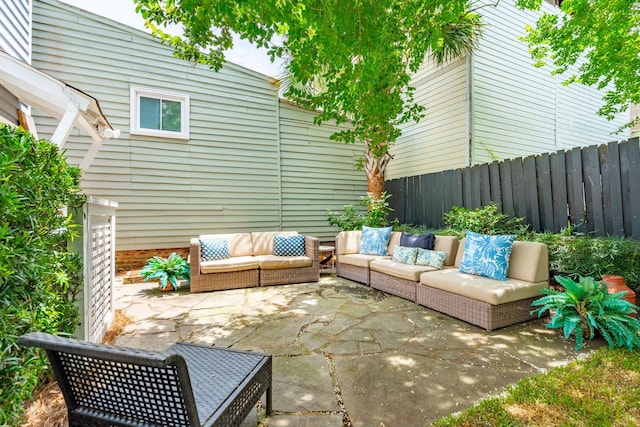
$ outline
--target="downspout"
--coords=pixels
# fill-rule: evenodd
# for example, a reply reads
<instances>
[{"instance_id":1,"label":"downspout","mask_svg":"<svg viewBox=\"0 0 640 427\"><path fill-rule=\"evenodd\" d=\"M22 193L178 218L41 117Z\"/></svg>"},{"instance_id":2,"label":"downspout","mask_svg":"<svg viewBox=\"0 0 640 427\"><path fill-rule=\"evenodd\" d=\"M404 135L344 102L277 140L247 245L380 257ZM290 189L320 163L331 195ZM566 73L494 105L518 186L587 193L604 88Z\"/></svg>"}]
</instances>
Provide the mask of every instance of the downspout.
<instances>
[{"instance_id":1,"label":"downspout","mask_svg":"<svg viewBox=\"0 0 640 427\"><path fill-rule=\"evenodd\" d=\"M283 201L282 188L282 168L281 145L281 135L280 104L279 89L276 92L276 113L277 133L276 137L277 151L277 163L278 195L277 197L278 201L278 229L282 231L283 223L283 218L282 205Z\"/></svg>"},{"instance_id":2,"label":"downspout","mask_svg":"<svg viewBox=\"0 0 640 427\"><path fill-rule=\"evenodd\" d=\"M554 149L555 151L559 150L558 132L559 120L558 86L558 77L556 74L554 77L554 132L553 136L554 140Z\"/></svg>"},{"instance_id":3,"label":"downspout","mask_svg":"<svg viewBox=\"0 0 640 427\"><path fill-rule=\"evenodd\" d=\"M467 139L466 162L466 166L471 166L472 154L473 130L473 122L472 115L473 111L472 104L473 66L473 53L471 53L467 56L466 63L467 67L466 92L466 129Z\"/></svg>"}]
</instances>

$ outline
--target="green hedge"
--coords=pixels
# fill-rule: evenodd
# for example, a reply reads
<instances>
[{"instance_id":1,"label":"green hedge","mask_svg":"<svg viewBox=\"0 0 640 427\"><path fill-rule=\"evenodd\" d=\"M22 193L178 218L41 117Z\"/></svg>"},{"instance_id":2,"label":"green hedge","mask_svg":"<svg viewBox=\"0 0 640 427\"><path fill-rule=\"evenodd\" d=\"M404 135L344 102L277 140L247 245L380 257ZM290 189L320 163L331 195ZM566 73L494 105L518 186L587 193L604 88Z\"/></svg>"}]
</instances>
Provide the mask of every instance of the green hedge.
<instances>
[{"instance_id":1,"label":"green hedge","mask_svg":"<svg viewBox=\"0 0 640 427\"><path fill-rule=\"evenodd\" d=\"M22 129L0 124L0 203L2 214L0 232L0 425L17 424L22 413L22 403L47 373L47 364L42 352L18 346L16 342L18 336L30 331L43 331L60 334L74 334L79 320L76 299L82 283L82 260L69 250L69 240L75 237L70 217L61 215L60 208L78 206L84 201L79 192L80 170L69 166L56 146L44 140L37 140Z\"/></svg>"}]
</instances>

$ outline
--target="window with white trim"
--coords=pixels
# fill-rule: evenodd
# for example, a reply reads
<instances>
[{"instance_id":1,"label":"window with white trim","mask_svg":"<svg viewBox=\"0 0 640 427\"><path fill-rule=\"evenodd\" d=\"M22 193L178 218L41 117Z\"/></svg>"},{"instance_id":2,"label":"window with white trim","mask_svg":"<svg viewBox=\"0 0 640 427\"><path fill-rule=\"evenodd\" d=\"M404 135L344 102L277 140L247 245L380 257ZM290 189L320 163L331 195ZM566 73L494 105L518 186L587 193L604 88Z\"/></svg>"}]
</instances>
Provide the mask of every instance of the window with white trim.
<instances>
[{"instance_id":1,"label":"window with white trim","mask_svg":"<svg viewBox=\"0 0 640 427\"><path fill-rule=\"evenodd\" d=\"M132 86L130 92L130 100L131 134L182 139L189 139L189 96L160 90Z\"/></svg>"}]
</instances>

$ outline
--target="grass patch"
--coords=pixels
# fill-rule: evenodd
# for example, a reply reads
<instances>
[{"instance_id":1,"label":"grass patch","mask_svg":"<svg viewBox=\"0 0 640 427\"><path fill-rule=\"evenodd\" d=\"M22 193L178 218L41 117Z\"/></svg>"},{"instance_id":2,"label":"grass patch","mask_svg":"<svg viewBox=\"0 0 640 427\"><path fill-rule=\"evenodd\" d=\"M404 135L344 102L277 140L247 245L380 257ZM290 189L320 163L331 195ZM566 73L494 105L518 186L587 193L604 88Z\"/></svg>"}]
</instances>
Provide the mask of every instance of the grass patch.
<instances>
[{"instance_id":1,"label":"grass patch","mask_svg":"<svg viewBox=\"0 0 640 427\"><path fill-rule=\"evenodd\" d=\"M523 379L506 392L505 396L487 399L459 414L442 418L432 424L437 427L508 426L640 426L640 351L629 352L625 349L615 349L601 348L582 361L575 361L564 367L553 369L547 373Z\"/></svg>"}]
</instances>

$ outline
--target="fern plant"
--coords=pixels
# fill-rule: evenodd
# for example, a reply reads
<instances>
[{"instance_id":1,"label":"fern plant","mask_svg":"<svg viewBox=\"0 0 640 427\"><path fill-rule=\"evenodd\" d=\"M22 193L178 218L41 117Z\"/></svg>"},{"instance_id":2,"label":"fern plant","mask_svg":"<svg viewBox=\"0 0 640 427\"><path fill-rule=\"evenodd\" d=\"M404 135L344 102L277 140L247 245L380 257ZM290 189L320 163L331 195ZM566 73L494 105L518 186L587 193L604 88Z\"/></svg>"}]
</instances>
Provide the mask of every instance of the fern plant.
<instances>
[{"instance_id":1,"label":"fern plant","mask_svg":"<svg viewBox=\"0 0 640 427\"><path fill-rule=\"evenodd\" d=\"M167 258L156 256L150 258L140 272L145 282L151 280L155 280L159 281L162 290L169 290L166 286L171 286L170 290L177 290L179 286L178 281L180 279L189 280L190 271L188 262L175 253L171 253Z\"/></svg>"},{"instance_id":2,"label":"fern plant","mask_svg":"<svg viewBox=\"0 0 640 427\"><path fill-rule=\"evenodd\" d=\"M638 307L623 299L625 292L609 293L605 284L596 281L591 277L580 277L578 282L566 277L556 276L556 281L564 287L564 292L548 288L541 291L547 295L536 300L531 304L538 309L531 311L538 314L538 318L546 311L552 312L551 321L547 324L547 328L562 329L565 338L575 335L576 351L583 346L585 338L593 339L597 330L608 343L610 348L619 347L626 347L630 350L640 347L640 320L631 315L638 313Z\"/></svg>"}]
</instances>

